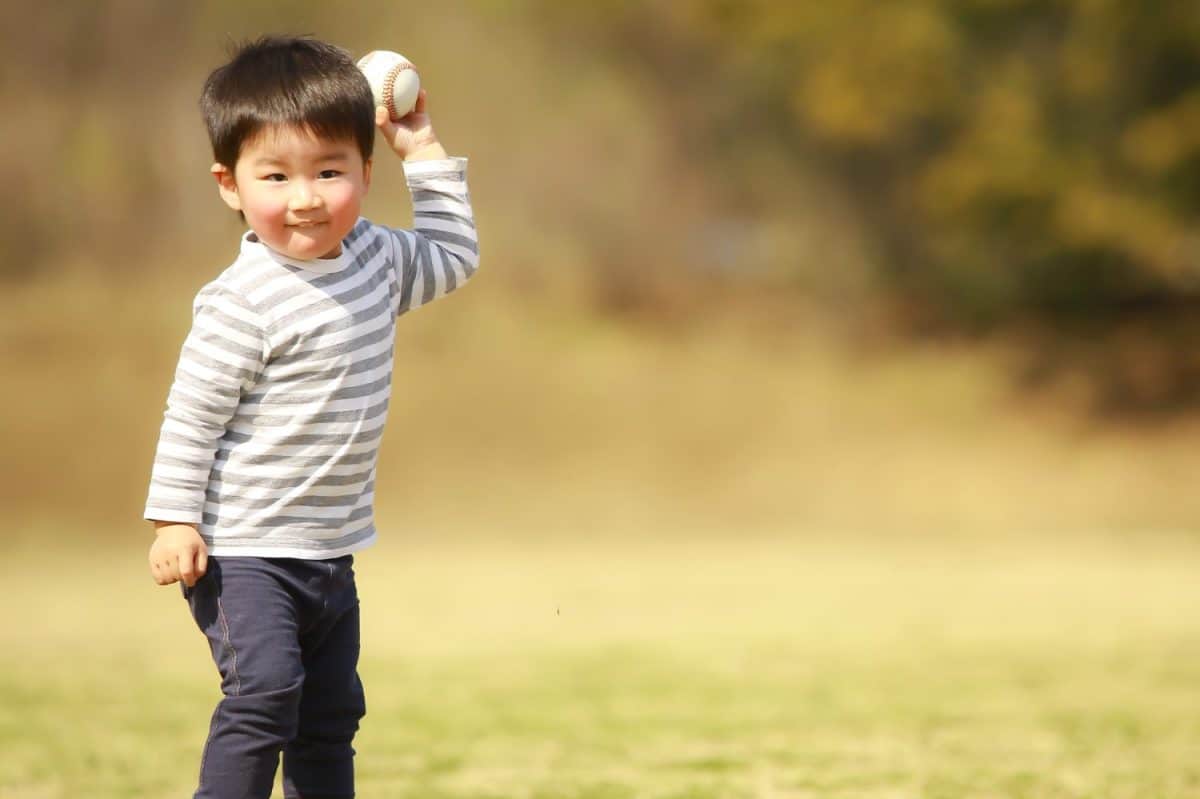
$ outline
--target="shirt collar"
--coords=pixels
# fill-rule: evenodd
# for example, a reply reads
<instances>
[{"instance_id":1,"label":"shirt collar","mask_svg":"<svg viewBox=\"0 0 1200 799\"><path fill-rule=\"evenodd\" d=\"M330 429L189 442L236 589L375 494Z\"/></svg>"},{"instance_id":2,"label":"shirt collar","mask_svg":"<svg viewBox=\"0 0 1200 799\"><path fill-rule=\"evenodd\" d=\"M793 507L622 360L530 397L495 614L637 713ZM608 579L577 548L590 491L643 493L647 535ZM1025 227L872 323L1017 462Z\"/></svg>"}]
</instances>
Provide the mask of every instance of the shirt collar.
<instances>
[{"instance_id":1,"label":"shirt collar","mask_svg":"<svg viewBox=\"0 0 1200 799\"><path fill-rule=\"evenodd\" d=\"M276 251L261 242L252 231L247 231L241 238L241 252L248 255L255 254L264 255L279 263L309 272L320 274L331 274L341 271L350 264L351 260L347 246L351 237L347 236L343 241L341 253L333 258L304 260L294 259Z\"/></svg>"}]
</instances>

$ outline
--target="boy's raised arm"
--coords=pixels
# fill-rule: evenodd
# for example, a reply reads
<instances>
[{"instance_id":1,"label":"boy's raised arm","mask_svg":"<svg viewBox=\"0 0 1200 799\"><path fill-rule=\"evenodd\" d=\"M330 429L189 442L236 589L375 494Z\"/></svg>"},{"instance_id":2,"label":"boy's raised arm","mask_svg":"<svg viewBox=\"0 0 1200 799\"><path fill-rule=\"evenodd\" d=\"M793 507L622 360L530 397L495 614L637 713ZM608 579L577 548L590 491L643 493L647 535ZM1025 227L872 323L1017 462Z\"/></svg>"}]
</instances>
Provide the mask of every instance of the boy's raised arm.
<instances>
[{"instance_id":1,"label":"boy's raised arm","mask_svg":"<svg viewBox=\"0 0 1200 799\"><path fill-rule=\"evenodd\" d=\"M465 180L466 159L457 159L405 163L405 169L413 199L414 231L390 230L400 291L396 311L398 315L445 296L463 285L474 275L478 265L478 249L474 222Z\"/></svg>"},{"instance_id":2,"label":"boy's raised arm","mask_svg":"<svg viewBox=\"0 0 1200 799\"><path fill-rule=\"evenodd\" d=\"M474 276L479 262L477 236L466 178L466 158L449 158L434 133L426 108L426 93L422 89L413 112L397 123L391 122L385 109L377 109L377 124L383 137L396 154L402 157L413 202L414 231L389 229L399 290L396 305L397 316L450 293Z\"/></svg>"}]
</instances>

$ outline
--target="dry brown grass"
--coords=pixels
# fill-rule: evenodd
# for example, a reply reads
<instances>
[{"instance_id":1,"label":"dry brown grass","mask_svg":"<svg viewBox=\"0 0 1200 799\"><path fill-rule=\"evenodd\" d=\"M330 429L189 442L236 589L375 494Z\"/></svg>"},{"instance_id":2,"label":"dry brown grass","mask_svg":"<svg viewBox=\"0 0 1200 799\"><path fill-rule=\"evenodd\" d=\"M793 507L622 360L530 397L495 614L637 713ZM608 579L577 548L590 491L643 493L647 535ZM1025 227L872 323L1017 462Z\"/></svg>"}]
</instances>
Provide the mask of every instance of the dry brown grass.
<instances>
[{"instance_id":1,"label":"dry brown grass","mask_svg":"<svg viewBox=\"0 0 1200 799\"><path fill-rule=\"evenodd\" d=\"M764 325L751 308L729 310L671 330L597 314L578 304L525 300L502 280L482 278L460 295L405 318L398 335L394 396L380 472L380 517L419 529L500 529L513 538L563 532L585 536L618 528L654 526L774 534L805 531L937 537L1141 534L1188 531L1200 520L1200 500L1189 483L1200 427L1186 420L1155 428L1104 424L1071 414L1070 403L1021 397L1006 380L1001 349L950 345L862 352L818 322ZM140 281L136 293L85 271L11 289L0 301L0 362L7 388L0 400L0 436L5 441L0 498L10 519L69 521L87 537L93 524L135 532L163 403L187 323L194 284L158 275Z\"/></svg>"}]
</instances>

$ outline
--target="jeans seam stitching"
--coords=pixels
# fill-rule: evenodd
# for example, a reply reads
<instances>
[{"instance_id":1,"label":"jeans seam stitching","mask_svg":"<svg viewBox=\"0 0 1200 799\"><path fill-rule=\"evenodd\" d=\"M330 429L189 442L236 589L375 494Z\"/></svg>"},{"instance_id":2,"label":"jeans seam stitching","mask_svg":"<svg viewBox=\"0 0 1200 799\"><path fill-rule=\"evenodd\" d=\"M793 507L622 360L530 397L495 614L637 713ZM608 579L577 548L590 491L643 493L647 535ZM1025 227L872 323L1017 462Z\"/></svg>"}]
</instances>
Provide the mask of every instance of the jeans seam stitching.
<instances>
[{"instance_id":1,"label":"jeans seam stitching","mask_svg":"<svg viewBox=\"0 0 1200 799\"><path fill-rule=\"evenodd\" d=\"M216 732L223 703L218 703L217 707L210 722L210 727L209 731L202 754L200 765L200 782L202 788L206 764L207 763L213 738Z\"/></svg>"},{"instance_id":2,"label":"jeans seam stitching","mask_svg":"<svg viewBox=\"0 0 1200 799\"><path fill-rule=\"evenodd\" d=\"M232 643L230 630L221 600L218 596L217 600L218 614L222 629L223 644L231 654L232 663L231 667L234 680L234 695L239 696L241 692L240 677L237 666L237 653L235 648Z\"/></svg>"},{"instance_id":3,"label":"jeans seam stitching","mask_svg":"<svg viewBox=\"0 0 1200 799\"><path fill-rule=\"evenodd\" d=\"M325 591L322 596L323 610L328 610L328 597L329 591ZM329 576L331 587L334 575L334 567L332 563L326 563L329 570Z\"/></svg>"}]
</instances>

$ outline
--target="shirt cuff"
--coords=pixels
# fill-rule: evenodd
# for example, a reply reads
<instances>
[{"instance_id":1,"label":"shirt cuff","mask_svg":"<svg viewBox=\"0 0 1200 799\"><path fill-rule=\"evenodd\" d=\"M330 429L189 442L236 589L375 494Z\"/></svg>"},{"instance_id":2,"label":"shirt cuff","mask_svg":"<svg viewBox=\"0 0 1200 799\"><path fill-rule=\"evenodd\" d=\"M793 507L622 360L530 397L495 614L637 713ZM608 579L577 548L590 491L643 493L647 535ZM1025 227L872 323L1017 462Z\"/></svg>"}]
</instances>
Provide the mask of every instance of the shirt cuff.
<instances>
[{"instance_id":1,"label":"shirt cuff","mask_svg":"<svg viewBox=\"0 0 1200 799\"><path fill-rule=\"evenodd\" d=\"M449 157L444 159L403 162L403 166L407 180L411 183L415 180L427 178L464 180L468 161L467 157Z\"/></svg>"},{"instance_id":2,"label":"shirt cuff","mask_svg":"<svg viewBox=\"0 0 1200 799\"><path fill-rule=\"evenodd\" d=\"M203 518L203 512L199 511L194 512L148 505L144 509L143 518L148 521L201 525Z\"/></svg>"}]
</instances>

